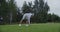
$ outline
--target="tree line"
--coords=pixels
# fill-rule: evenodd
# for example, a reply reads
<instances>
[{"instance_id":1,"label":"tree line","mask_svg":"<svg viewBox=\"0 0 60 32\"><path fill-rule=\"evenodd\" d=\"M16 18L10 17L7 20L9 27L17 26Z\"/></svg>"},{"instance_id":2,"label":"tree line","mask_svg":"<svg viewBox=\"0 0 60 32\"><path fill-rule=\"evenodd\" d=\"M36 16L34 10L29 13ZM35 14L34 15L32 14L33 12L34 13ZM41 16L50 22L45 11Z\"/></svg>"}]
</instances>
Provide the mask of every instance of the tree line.
<instances>
[{"instance_id":1,"label":"tree line","mask_svg":"<svg viewBox=\"0 0 60 32\"><path fill-rule=\"evenodd\" d=\"M28 5L26 1L24 3L21 9L23 12L24 13L27 11L31 11L29 12L34 13L34 15L31 19L31 22L34 23L41 23L54 22L60 22L60 17L57 15L53 13L54 14L48 14L48 13L50 10L50 8L47 2L45 2L42 0L36 0L34 1L34 5L33 6L32 1L30 2L28 2Z\"/></svg>"},{"instance_id":2,"label":"tree line","mask_svg":"<svg viewBox=\"0 0 60 32\"><path fill-rule=\"evenodd\" d=\"M3 22L3 24L10 23L8 24L15 23L19 22L23 15L21 14L24 13L27 11L31 11L29 12L34 13L34 15L31 19L31 22L34 23L41 23L54 22L60 22L60 17L58 15L52 14L48 14L48 11L50 11L50 8L47 2L45 2L42 0L36 0L34 1L34 5L33 6L32 1L30 2L28 2L28 5L25 0L24 3L21 9L18 8L16 4L15 0L7 0L9 1L4 0L0 0L0 16L4 17L3 18L2 24ZM21 13L19 12L24 11Z\"/></svg>"}]
</instances>

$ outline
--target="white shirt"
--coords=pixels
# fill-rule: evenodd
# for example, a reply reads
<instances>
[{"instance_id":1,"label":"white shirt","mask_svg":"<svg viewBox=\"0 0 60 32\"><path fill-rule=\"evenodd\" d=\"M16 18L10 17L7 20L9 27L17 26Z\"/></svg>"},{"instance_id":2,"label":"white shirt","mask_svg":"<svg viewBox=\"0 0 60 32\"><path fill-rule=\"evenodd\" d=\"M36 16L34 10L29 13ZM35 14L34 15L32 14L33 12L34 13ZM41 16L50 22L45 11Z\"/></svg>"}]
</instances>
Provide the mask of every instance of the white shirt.
<instances>
[{"instance_id":1,"label":"white shirt","mask_svg":"<svg viewBox=\"0 0 60 32\"><path fill-rule=\"evenodd\" d=\"M26 13L24 14L22 19L30 19L32 15L35 15L32 13Z\"/></svg>"}]
</instances>

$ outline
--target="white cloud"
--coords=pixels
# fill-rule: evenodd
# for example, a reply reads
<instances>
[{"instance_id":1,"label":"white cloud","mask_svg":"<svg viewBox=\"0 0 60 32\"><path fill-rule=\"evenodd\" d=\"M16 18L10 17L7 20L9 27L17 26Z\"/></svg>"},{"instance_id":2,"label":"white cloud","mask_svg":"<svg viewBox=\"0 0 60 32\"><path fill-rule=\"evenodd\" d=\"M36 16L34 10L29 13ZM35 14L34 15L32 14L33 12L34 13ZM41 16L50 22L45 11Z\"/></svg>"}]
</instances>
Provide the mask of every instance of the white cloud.
<instances>
[{"instance_id":1,"label":"white cloud","mask_svg":"<svg viewBox=\"0 0 60 32\"><path fill-rule=\"evenodd\" d=\"M50 7L50 11L48 12L56 14L60 16L60 3L59 5L60 1L60 0L49 0L47 1Z\"/></svg>"}]
</instances>

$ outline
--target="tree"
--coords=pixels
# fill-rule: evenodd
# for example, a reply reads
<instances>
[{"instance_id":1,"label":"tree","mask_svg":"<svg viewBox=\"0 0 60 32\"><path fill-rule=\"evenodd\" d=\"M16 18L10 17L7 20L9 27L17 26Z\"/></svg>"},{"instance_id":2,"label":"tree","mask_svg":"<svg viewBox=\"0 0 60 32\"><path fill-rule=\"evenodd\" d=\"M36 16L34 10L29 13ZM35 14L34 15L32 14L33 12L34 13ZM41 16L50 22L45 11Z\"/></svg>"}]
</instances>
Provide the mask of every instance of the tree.
<instances>
[{"instance_id":1,"label":"tree","mask_svg":"<svg viewBox=\"0 0 60 32\"><path fill-rule=\"evenodd\" d=\"M5 1L7 0L0 0L0 16L2 16L4 20L4 23L9 23L9 18L10 20L10 25L12 21L16 21L17 13L17 6L15 5L15 1L13 0L8 0L8 2Z\"/></svg>"},{"instance_id":2,"label":"tree","mask_svg":"<svg viewBox=\"0 0 60 32\"><path fill-rule=\"evenodd\" d=\"M32 1L30 2L28 2L29 9L30 8L32 8Z\"/></svg>"},{"instance_id":3,"label":"tree","mask_svg":"<svg viewBox=\"0 0 60 32\"><path fill-rule=\"evenodd\" d=\"M59 19L60 17L56 15L53 13L51 16L52 23L53 22L59 22Z\"/></svg>"},{"instance_id":4,"label":"tree","mask_svg":"<svg viewBox=\"0 0 60 32\"><path fill-rule=\"evenodd\" d=\"M47 19L48 22L60 22L60 17L54 14L54 13L52 14L48 14Z\"/></svg>"},{"instance_id":5,"label":"tree","mask_svg":"<svg viewBox=\"0 0 60 32\"><path fill-rule=\"evenodd\" d=\"M8 13L8 5L5 0L0 0L0 16L4 17L3 18L3 22L6 22L7 18L6 17Z\"/></svg>"},{"instance_id":6,"label":"tree","mask_svg":"<svg viewBox=\"0 0 60 32\"><path fill-rule=\"evenodd\" d=\"M23 14L24 13L26 13L28 11L29 7L26 2L25 0L24 3L22 7Z\"/></svg>"},{"instance_id":7,"label":"tree","mask_svg":"<svg viewBox=\"0 0 60 32\"><path fill-rule=\"evenodd\" d=\"M11 25L12 21L14 22L18 21L16 20L17 16L17 7L14 0L10 0L8 4L9 4L9 13L10 17L9 15L10 19L10 23Z\"/></svg>"},{"instance_id":8,"label":"tree","mask_svg":"<svg viewBox=\"0 0 60 32\"><path fill-rule=\"evenodd\" d=\"M33 5L34 11L34 13L37 14L39 9L38 10L39 4L38 0L35 0L34 3L34 7Z\"/></svg>"},{"instance_id":9,"label":"tree","mask_svg":"<svg viewBox=\"0 0 60 32\"><path fill-rule=\"evenodd\" d=\"M43 0L35 0L35 2L33 3L35 3L33 7L34 7L34 14L35 12L34 20L39 23L42 22L47 22L47 15L49 8L49 7L46 2L45 4Z\"/></svg>"},{"instance_id":10,"label":"tree","mask_svg":"<svg viewBox=\"0 0 60 32\"><path fill-rule=\"evenodd\" d=\"M2 16L6 14L7 16L7 6L6 8L7 4L5 1L6 0L0 0L0 15Z\"/></svg>"}]
</instances>

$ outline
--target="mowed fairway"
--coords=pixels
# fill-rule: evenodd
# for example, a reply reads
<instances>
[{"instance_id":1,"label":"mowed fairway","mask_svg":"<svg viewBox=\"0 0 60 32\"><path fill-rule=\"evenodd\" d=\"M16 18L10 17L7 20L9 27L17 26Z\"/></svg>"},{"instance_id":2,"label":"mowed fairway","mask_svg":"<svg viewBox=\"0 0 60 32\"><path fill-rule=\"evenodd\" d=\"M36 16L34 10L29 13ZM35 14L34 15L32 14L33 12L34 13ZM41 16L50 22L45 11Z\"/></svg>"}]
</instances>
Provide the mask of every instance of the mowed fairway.
<instances>
[{"instance_id":1,"label":"mowed fairway","mask_svg":"<svg viewBox=\"0 0 60 32\"><path fill-rule=\"evenodd\" d=\"M46 23L44 24L31 24L31 25L27 27L23 24L20 28L18 25L19 24L13 25L0 25L0 32L60 32L60 23Z\"/></svg>"}]
</instances>

